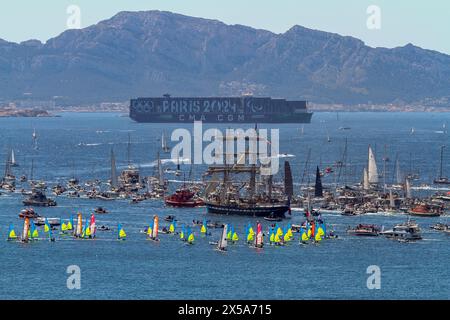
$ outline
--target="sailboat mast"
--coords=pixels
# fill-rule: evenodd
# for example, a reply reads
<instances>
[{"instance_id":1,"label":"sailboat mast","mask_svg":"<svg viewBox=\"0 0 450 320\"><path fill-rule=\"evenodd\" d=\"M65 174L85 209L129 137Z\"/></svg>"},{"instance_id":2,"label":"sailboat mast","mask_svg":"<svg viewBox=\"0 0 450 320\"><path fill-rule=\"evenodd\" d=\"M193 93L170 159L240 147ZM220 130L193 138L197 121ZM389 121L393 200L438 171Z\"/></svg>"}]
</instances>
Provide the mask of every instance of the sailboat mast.
<instances>
[{"instance_id":1,"label":"sailboat mast","mask_svg":"<svg viewBox=\"0 0 450 320\"><path fill-rule=\"evenodd\" d=\"M445 146L443 145L441 146L440 159L440 165L439 178L442 179L443 177L443 158L444 150Z\"/></svg>"}]
</instances>

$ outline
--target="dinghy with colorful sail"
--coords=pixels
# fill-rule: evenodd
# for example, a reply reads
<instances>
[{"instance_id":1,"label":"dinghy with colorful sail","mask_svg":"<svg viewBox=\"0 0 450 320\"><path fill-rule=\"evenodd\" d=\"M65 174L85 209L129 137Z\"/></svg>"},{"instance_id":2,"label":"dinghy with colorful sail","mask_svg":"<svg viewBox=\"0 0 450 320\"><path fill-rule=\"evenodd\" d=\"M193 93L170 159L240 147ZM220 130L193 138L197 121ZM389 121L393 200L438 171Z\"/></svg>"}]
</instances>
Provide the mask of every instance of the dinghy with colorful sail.
<instances>
[{"instance_id":1,"label":"dinghy with colorful sail","mask_svg":"<svg viewBox=\"0 0 450 320\"><path fill-rule=\"evenodd\" d=\"M168 233L171 234L175 234L176 230L176 221L174 221L176 220L172 221L169 227L169 229Z\"/></svg>"},{"instance_id":2,"label":"dinghy with colorful sail","mask_svg":"<svg viewBox=\"0 0 450 320\"><path fill-rule=\"evenodd\" d=\"M254 231L252 227L249 222L246 233L247 243L251 244L252 243L254 242L254 235L255 235Z\"/></svg>"},{"instance_id":3,"label":"dinghy with colorful sail","mask_svg":"<svg viewBox=\"0 0 450 320\"><path fill-rule=\"evenodd\" d=\"M285 230L284 233L283 239L285 243L286 243L290 242L293 238L293 235L291 225L288 225Z\"/></svg>"},{"instance_id":4,"label":"dinghy with colorful sail","mask_svg":"<svg viewBox=\"0 0 450 320\"><path fill-rule=\"evenodd\" d=\"M216 248L215 250L223 252L227 251L228 242L227 237L228 229L228 225L225 225L222 232L221 238L220 238Z\"/></svg>"},{"instance_id":5,"label":"dinghy with colorful sail","mask_svg":"<svg viewBox=\"0 0 450 320\"><path fill-rule=\"evenodd\" d=\"M127 236L125 231L120 223L118 225L118 240L126 240L126 238Z\"/></svg>"},{"instance_id":6,"label":"dinghy with colorful sail","mask_svg":"<svg viewBox=\"0 0 450 320\"><path fill-rule=\"evenodd\" d=\"M91 214L90 223L90 227L89 225L90 230L91 238L95 238L96 234L96 219L94 214Z\"/></svg>"},{"instance_id":7,"label":"dinghy with colorful sail","mask_svg":"<svg viewBox=\"0 0 450 320\"><path fill-rule=\"evenodd\" d=\"M263 248L263 238L262 227L260 223L258 221L256 231L257 229L256 236L254 242L254 247L257 248Z\"/></svg>"},{"instance_id":8,"label":"dinghy with colorful sail","mask_svg":"<svg viewBox=\"0 0 450 320\"><path fill-rule=\"evenodd\" d=\"M81 237L83 232L82 227L82 214L80 213L78 213L77 218L77 223L74 234L75 237Z\"/></svg>"},{"instance_id":9,"label":"dinghy with colorful sail","mask_svg":"<svg viewBox=\"0 0 450 320\"><path fill-rule=\"evenodd\" d=\"M16 238L18 238L14 229L14 228L13 224L10 224L8 234L8 239L6 240L10 241L14 241L18 239Z\"/></svg>"},{"instance_id":10,"label":"dinghy with colorful sail","mask_svg":"<svg viewBox=\"0 0 450 320\"><path fill-rule=\"evenodd\" d=\"M276 226L276 230L274 238L274 244L280 246L284 245L283 237L284 235L282 228L277 225Z\"/></svg>"},{"instance_id":11,"label":"dinghy with colorful sail","mask_svg":"<svg viewBox=\"0 0 450 320\"><path fill-rule=\"evenodd\" d=\"M270 228L269 231L269 242L270 244L274 244L275 242L275 233L273 228Z\"/></svg>"},{"instance_id":12,"label":"dinghy with colorful sail","mask_svg":"<svg viewBox=\"0 0 450 320\"><path fill-rule=\"evenodd\" d=\"M149 238L147 239L154 241L160 241L158 237L159 219L159 218L156 214L153 219L153 221L151 227L151 231L148 232L151 233L147 235L149 235Z\"/></svg>"},{"instance_id":13,"label":"dinghy with colorful sail","mask_svg":"<svg viewBox=\"0 0 450 320\"><path fill-rule=\"evenodd\" d=\"M300 238L300 243L303 244L307 244L309 241L310 237L308 235L308 231L303 228L302 228L300 232L301 233Z\"/></svg>"},{"instance_id":14,"label":"dinghy with colorful sail","mask_svg":"<svg viewBox=\"0 0 450 320\"><path fill-rule=\"evenodd\" d=\"M188 234L187 243L191 245L194 244L195 238L194 234L190 227L188 227L187 234Z\"/></svg>"},{"instance_id":15,"label":"dinghy with colorful sail","mask_svg":"<svg viewBox=\"0 0 450 320\"><path fill-rule=\"evenodd\" d=\"M91 232L89 220L86 220L85 225L83 229L81 238L86 239L88 239L92 237Z\"/></svg>"},{"instance_id":16,"label":"dinghy with colorful sail","mask_svg":"<svg viewBox=\"0 0 450 320\"><path fill-rule=\"evenodd\" d=\"M30 236L30 222L29 218L25 218L24 223L23 229L21 237L21 241L25 243L29 242Z\"/></svg>"},{"instance_id":17,"label":"dinghy with colorful sail","mask_svg":"<svg viewBox=\"0 0 450 320\"><path fill-rule=\"evenodd\" d=\"M44 233L47 235L49 240L51 241L55 241L55 238L53 236L52 230L50 225L47 219L48 218L45 218L44 227Z\"/></svg>"},{"instance_id":18,"label":"dinghy with colorful sail","mask_svg":"<svg viewBox=\"0 0 450 320\"><path fill-rule=\"evenodd\" d=\"M183 224L182 229L180 233L180 238L182 241L186 241L187 239L186 227Z\"/></svg>"},{"instance_id":19,"label":"dinghy with colorful sail","mask_svg":"<svg viewBox=\"0 0 450 320\"><path fill-rule=\"evenodd\" d=\"M227 233L227 240L230 241L232 240L233 231L233 227L232 225L228 225L227 230L228 230Z\"/></svg>"},{"instance_id":20,"label":"dinghy with colorful sail","mask_svg":"<svg viewBox=\"0 0 450 320\"><path fill-rule=\"evenodd\" d=\"M232 239L231 237L232 243L237 243L239 240L238 234L237 233L234 229L233 227Z\"/></svg>"},{"instance_id":21,"label":"dinghy with colorful sail","mask_svg":"<svg viewBox=\"0 0 450 320\"><path fill-rule=\"evenodd\" d=\"M206 219L204 219L202 225L201 224L201 229L200 231L203 236L206 236L207 234L207 224Z\"/></svg>"},{"instance_id":22,"label":"dinghy with colorful sail","mask_svg":"<svg viewBox=\"0 0 450 320\"><path fill-rule=\"evenodd\" d=\"M30 221L31 227L29 239L34 241L39 240L39 233L37 228L33 221Z\"/></svg>"}]
</instances>

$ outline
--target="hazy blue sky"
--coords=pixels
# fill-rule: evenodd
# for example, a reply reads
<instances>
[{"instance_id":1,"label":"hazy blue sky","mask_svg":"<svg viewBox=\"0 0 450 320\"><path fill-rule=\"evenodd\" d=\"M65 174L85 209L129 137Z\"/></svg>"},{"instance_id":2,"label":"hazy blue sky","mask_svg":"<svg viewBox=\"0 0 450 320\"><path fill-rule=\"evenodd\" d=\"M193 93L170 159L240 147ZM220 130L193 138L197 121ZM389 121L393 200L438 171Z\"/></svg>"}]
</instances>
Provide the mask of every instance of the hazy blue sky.
<instances>
[{"instance_id":1,"label":"hazy blue sky","mask_svg":"<svg viewBox=\"0 0 450 320\"><path fill-rule=\"evenodd\" d=\"M165 10L195 16L220 20L229 24L242 24L270 30L277 33L284 32L292 26L296 24L311 28L353 36L361 39L371 46L395 47L411 43L429 49L436 50L450 54L450 0L341 0L181 0L23 0L2 0L0 7L0 38L10 41L18 42L34 38L44 41L59 34L66 29L66 21L68 17L66 10L71 3L81 7L81 24L85 27L112 16L122 10L134 11L139 10ZM366 25L368 16L366 12L368 5L378 5L381 10L381 30L369 30Z\"/></svg>"}]
</instances>

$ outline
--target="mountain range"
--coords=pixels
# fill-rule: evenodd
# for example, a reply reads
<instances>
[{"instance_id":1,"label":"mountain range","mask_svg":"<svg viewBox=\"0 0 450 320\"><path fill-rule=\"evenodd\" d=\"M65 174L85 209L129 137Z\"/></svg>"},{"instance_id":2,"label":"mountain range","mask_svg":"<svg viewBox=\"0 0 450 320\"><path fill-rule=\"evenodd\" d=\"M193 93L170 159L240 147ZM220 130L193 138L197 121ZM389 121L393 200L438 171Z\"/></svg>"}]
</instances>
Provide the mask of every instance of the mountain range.
<instances>
[{"instance_id":1,"label":"mountain range","mask_svg":"<svg viewBox=\"0 0 450 320\"><path fill-rule=\"evenodd\" d=\"M318 103L335 104L350 104L412 102L450 97L450 56L434 51L426 50L410 44L392 49L369 47L356 38L294 26L284 33L278 34L241 25L228 25L218 21L159 11L143 11L139 12L121 12L109 19L83 29L67 30L44 43L34 40L17 43L0 40L0 101L28 98L45 100L55 99L61 103L89 103L105 101L123 101L140 96L159 96L166 93L178 96L223 96L247 94L307 100Z\"/></svg>"}]
</instances>

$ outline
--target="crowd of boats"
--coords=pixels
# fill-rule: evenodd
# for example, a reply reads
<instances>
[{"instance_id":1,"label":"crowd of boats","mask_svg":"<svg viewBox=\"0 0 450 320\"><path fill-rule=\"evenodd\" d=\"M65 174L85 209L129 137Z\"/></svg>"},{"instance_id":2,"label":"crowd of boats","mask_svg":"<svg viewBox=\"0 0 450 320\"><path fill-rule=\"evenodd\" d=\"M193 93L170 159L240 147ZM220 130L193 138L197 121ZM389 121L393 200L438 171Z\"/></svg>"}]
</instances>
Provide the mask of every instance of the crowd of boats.
<instances>
[{"instance_id":1,"label":"crowd of boats","mask_svg":"<svg viewBox=\"0 0 450 320\"><path fill-rule=\"evenodd\" d=\"M225 224L208 220L187 222L180 222L173 216L164 217L165 225L160 224L160 219L158 215L154 215L149 224L140 230L139 234L145 234L147 240L157 242L161 240L160 235L168 235L177 236L182 241L192 246L198 237L210 239L209 244L214 245L216 250L226 251L227 245L242 242L252 247L261 249L265 246L282 246L297 242L302 245L317 244L327 239L335 239L339 237L334 230L327 230L327 225L321 216L315 217L307 212L304 222L298 225L289 223L285 225L276 223L270 224L265 231L262 225L258 220L254 226L251 222L245 228L244 233L245 237L241 240L238 229L232 224ZM66 239L70 238L83 240L93 240L98 238L98 232L116 232L116 240L127 240L127 233L123 225L119 222L116 229L103 225L97 226L95 213L93 213L85 220L80 212L69 219L37 217L31 218L27 216L23 217L23 226L21 234L16 233L13 223L9 227L8 242L15 242L28 243L40 240L47 240L54 243L57 239ZM348 234L356 236L365 236L372 237L380 235L403 242L422 240L421 230L418 224L413 220L408 219L405 223L395 225L392 229L385 230L376 225L360 224L347 230ZM436 224L432 228L450 235L450 226L445 224ZM210 229L222 229L218 239L214 240Z\"/></svg>"},{"instance_id":2,"label":"crowd of boats","mask_svg":"<svg viewBox=\"0 0 450 320\"><path fill-rule=\"evenodd\" d=\"M292 172L289 161L284 161L284 175L280 180L278 176L263 174L264 164L250 164L237 164L236 159L248 158L250 154L248 148L243 153L231 155L236 160L230 164L210 165L203 174L201 181L194 181L191 164L187 180L181 169L180 158L175 159L176 169L164 168L161 159L161 153L169 153L170 149L163 133L161 149L156 156L155 173L150 176L143 176L140 170L131 162L131 137L128 141L128 166L118 175L114 150L110 154L110 178L106 181L92 180L81 183L75 175L64 183L58 183L50 188L52 193L56 198L62 196L109 201L124 199L134 203L152 199L162 200L166 206L181 207L192 207L205 206L208 213L217 214L259 217L269 221L278 221L291 214L293 208L299 208L314 215L329 212L339 212L343 215L360 215L369 213L402 214L424 217L434 217L444 215L449 208L450 192L442 192L426 197L413 197L412 192L412 182L417 178L414 174L402 175L398 159L396 163L396 179L389 185L386 176L387 156L383 156L383 170L380 174L372 147L368 146L367 164L362 173L362 180L358 183L351 184L341 180L346 174L347 142L341 160L334 166L321 169L317 166L315 172L315 183L303 182L305 176L309 177L309 155L306 162L299 193L295 193ZM31 161L31 174L29 178L24 175L17 179L13 173L13 168L18 166L12 149L5 162L5 174L0 184L3 192L20 192L24 197L23 204L30 207L49 206L57 206L57 200L47 196L48 188L46 181L33 179L35 162ZM448 178L444 174L444 145L440 150L440 173L433 183L444 186L450 185ZM167 176L172 174L179 177L183 173L183 184L171 193ZM335 178L334 183L322 184L322 178L333 173ZM109 211L99 206L95 213L103 214Z\"/></svg>"}]
</instances>

